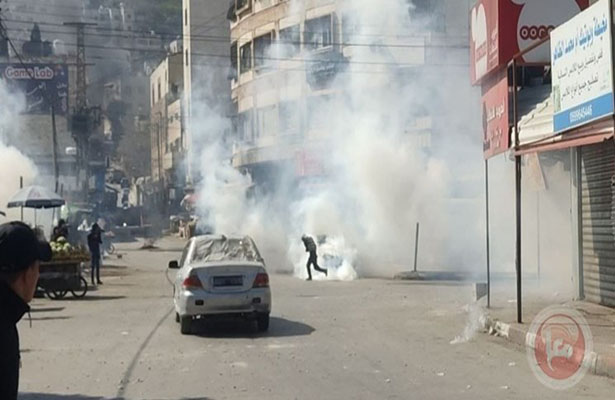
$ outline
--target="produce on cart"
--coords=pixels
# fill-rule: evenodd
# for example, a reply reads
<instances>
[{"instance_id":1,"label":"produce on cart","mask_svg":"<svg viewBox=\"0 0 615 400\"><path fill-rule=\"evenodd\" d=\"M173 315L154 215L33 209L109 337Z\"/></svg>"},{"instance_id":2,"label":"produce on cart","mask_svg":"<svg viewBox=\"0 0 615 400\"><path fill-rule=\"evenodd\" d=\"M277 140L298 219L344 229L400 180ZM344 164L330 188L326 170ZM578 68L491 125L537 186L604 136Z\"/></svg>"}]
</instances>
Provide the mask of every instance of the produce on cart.
<instances>
[{"instance_id":1,"label":"produce on cart","mask_svg":"<svg viewBox=\"0 0 615 400\"><path fill-rule=\"evenodd\" d=\"M38 285L44 290L48 297L55 299L63 298L70 291L75 298L79 298L84 297L87 292L87 281L82 276L82 267L83 263L89 261L89 253L82 247L78 247L72 246L64 237L60 237L55 241L50 243L53 255L51 261L40 264L40 276Z\"/></svg>"}]
</instances>

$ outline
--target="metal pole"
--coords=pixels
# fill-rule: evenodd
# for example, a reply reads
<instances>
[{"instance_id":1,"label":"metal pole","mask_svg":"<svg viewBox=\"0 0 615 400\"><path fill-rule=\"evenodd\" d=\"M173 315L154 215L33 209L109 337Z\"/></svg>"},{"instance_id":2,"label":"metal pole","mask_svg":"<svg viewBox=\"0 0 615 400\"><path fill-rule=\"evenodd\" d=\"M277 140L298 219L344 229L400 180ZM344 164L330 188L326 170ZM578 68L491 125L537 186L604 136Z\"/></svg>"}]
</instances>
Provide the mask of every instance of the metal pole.
<instances>
[{"instance_id":1,"label":"metal pole","mask_svg":"<svg viewBox=\"0 0 615 400\"><path fill-rule=\"evenodd\" d=\"M517 322L522 323L522 275L521 253L522 255L521 247L522 243L521 242L521 156L515 156L515 172L516 204L516 267L517 299Z\"/></svg>"},{"instance_id":2,"label":"metal pole","mask_svg":"<svg viewBox=\"0 0 615 400\"><path fill-rule=\"evenodd\" d=\"M541 250L540 219L540 191L537 191L537 195L536 200L537 204L536 209L537 234L537 277L540 284L541 278Z\"/></svg>"},{"instance_id":3,"label":"metal pole","mask_svg":"<svg viewBox=\"0 0 615 400\"><path fill-rule=\"evenodd\" d=\"M522 278L521 274L522 270L521 257L521 207L521 156L517 154L515 157L515 190L516 194L515 198L516 208L516 275L517 313L517 322L522 324ZM515 150L518 150L520 142L519 138L518 121L518 114L517 93L518 89L517 82L517 64L515 58L512 62L513 98L513 124L515 131Z\"/></svg>"},{"instance_id":4,"label":"metal pole","mask_svg":"<svg viewBox=\"0 0 615 400\"><path fill-rule=\"evenodd\" d=\"M415 244L414 264L414 272L417 272L417 264L418 254L419 234L419 225L418 221L416 225Z\"/></svg>"},{"instance_id":5,"label":"metal pole","mask_svg":"<svg viewBox=\"0 0 615 400\"><path fill-rule=\"evenodd\" d=\"M485 159L485 182L486 218L486 256L487 278L487 308L490 308L490 291L491 287L490 270L490 222L489 218L490 214L489 209L489 176L488 159Z\"/></svg>"},{"instance_id":6,"label":"metal pole","mask_svg":"<svg viewBox=\"0 0 615 400\"><path fill-rule=\"evenodd\" d=\"M55 107L54 103L55 99L54 97L51 101L51 110L52 132L52 150L53 162L55 185L55 191L57 194L59 187L59 167L58 163L57 142L57 133L56 118Z\"/></svg>"}]
</instances>

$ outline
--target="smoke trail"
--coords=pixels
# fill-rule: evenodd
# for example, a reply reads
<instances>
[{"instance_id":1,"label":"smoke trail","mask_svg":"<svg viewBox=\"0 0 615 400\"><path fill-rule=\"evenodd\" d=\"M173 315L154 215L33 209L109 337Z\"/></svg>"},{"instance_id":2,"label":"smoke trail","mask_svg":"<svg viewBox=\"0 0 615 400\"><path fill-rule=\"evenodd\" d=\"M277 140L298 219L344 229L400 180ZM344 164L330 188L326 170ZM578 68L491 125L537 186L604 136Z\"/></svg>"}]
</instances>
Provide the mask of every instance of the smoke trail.
<instances>
[{"instance_id":1,"label":"smoke trail","mask_svg":"<svg viewBox=\"0 0 615 400\"><path fill-rule=\"evenodd\" d=\"M459 97L475 96L466 80L447 81L440 76L445 70L429 75L429 68L423 65L424 59L407 49L382 46L382 36L374 35L374 29L386 30L388 43L394 44L402 38L416 36L417 23L406 0L383 0L376 9L370 1L347 2L338 12L351 20L356 28L346 40L362 45L352 47L352 61L343 66L330 84L334 94L309 97L305 137L306 152L313 153L323 173L315 182L300 181L298 190L284 178L277 182L277 191L248 199L246 193L252 182L249 176L241 174L229 163L231 151L226 138L230 123L205 104L197 126L206 149L200 154L203 177L200 209L206 220L218 231L253 234L260 246L270 247L280 256L276 261L279 268L293 270L298 277L306 277L305 262L307 257L300 241L302 233L312 234L320 242L319 261L332 265L331 279L353 279L358 276L387 276L410 265L416 223L421 221L421 266L447 268L467 267L451 260L461 260L472 267L482 254L477 248L479 219L474 210L480 205L471 194L468 201L470 212L461 213L452 200L454 185L462 185L458 172L473 177L481 175L480 165L467 163L471 148L473 160L480 160L480 146L458 131L480 131L476 121L468 120L466 111L453 108ZM432 138L457 135L446 145L434 138L431 146L418 146L417 135L410 133L418 120L431 121ZM283 83L305 80L305 74L294 71L296 62L286 62ZM284 44L271 48L271 58L285 58L289 50ZM450 245L451 237L464 237L456 248ZM301 11L304 2L295 0L290 7ZM436 119L449 122L438 127ZM311 57L308 53L302 53L301 58Z\"/></svg>"},{"instance_id":2,"label":"smoke trail","mask_svg":"<svg viewBox=\"0 0 615 400\"><path fill-rule=\"evenodd\" d=\"M14 147L6 144L18 139L18 135L22 133L18 124L18 119L14 117L25 109L25 99L20 95L9 92L1 79L0 82L0 98L10 101L3 101L0 105L0 172L0 210L7 212L7 220L20 218L18 211L12 210L5 210L7 204L9 200L19 188L20 177L24 177L24 184L27 185L34 181L37 174L37 170L33 162ZM4 217L0 217L1 222Z\"/></svg>"}]
</instances>

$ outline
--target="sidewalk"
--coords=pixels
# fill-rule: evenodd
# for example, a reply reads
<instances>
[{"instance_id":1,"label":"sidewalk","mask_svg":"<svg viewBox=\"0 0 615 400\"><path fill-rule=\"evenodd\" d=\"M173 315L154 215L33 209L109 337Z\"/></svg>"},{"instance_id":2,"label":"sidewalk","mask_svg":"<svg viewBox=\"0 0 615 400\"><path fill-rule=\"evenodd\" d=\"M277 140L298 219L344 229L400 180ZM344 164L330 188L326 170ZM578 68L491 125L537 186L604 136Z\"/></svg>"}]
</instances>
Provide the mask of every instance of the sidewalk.
<instances>
[{"instance_id":1,"label":"sidewalk","mask_svg":"<svg viewBox=\"0 0 615 400\"><path fill-rule=\"evenodd\" d=\"M531 343L531 336L528 332L533 319L540 311L549 306L556 305L569 306L576 310L586 319L593 338L593 352L590 356L591 364L588 372L596 375L609 377L615 379L615 309L582 301L563 301L556 299L536 298L523 296L523 324L517 324L516 319L516 302L510 301L504 306L500 305L487 310L487 316L485 320L485 329L488 334L502 337L512 342L524 347Z\"/></svg>"}]
</instances>

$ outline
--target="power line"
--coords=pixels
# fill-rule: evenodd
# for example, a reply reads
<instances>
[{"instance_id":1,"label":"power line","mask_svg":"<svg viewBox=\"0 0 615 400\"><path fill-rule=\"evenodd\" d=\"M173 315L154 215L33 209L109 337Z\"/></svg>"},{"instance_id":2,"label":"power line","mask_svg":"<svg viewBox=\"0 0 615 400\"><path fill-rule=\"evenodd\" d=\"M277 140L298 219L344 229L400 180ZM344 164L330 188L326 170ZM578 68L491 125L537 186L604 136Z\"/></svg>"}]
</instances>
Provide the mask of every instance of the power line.
<instances>
[{"instance_id":1,"label":"power line","mask_svg":"<svg viewBox=\"0 0 615 400\"><path fill-rule=\"evenodd\" d=\"M468 49L469 45L465 45L443 43L439 44L435 43L425 44L426 43L406 44L368 43L343 42L331 42L332 46L366 47L373 48L439 48L462 49ZM186 35L183 37L190 37L192 41L208 43L226 43L230 44L235 39L222 36L208 36L200 35L196 36ZM152 35L142 36L130 34L126 35L119 33L114 34L90 33L89 36L93 36L105 38L118 38L130 40L147 39L153 39ZM285 45L311 45L313 42L305 41L291 41L278 39L274 42ZM70 32L54 30L42 30L43 33L69 35ZM64 25L47 23L44 25L60 26ZM20 30L14 29L10 31L21 32ZM250 41L246 41L244 44L250 43Z\"/></svg>"},{"instance_id":2,"label":"power line","mask_svg":"<svg viewBox=\"0 0 615 400\"><path fill-rule=\"evenodd\" d=\"M401 34L397 32L395 33L361 33L353 32L352 35L358 37L380 37L403 38L423 38L426 36L419 34ZM209 27L213 28L218 27L229 26L229 24L220 25L218 24L206 24L212 19L210 18L202 24L199 24L199 27ZM34 12L28 12L32 14L43 15L52 15L69 18L75 18L75 15L61 14L53 14ZM182 34L176 32L169 32L162 31L153 33L162 36L178 36ZM381 25L361 23L361 28L372 26L382 27ZM112 28L98 27L97 30L117 31L116 29ZM37 22L33 21L13 20L13 22L20 22L32 24ZM151 34L153 31L132 30L133 32L137 32ZM39 25L45 24L61 26L60 24L45 23L39 22ZM302 31L305 33L320 33L316 31ZM88 18L95 22L96 18ZM232 40L238 40L241 38L232 38Z\"/></svg>"}]
</instances>

